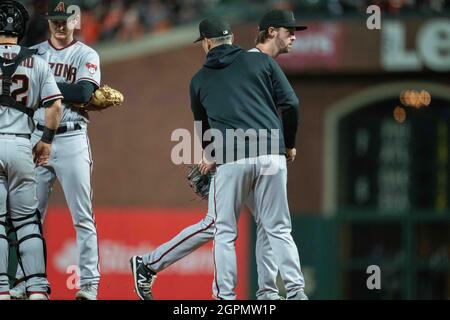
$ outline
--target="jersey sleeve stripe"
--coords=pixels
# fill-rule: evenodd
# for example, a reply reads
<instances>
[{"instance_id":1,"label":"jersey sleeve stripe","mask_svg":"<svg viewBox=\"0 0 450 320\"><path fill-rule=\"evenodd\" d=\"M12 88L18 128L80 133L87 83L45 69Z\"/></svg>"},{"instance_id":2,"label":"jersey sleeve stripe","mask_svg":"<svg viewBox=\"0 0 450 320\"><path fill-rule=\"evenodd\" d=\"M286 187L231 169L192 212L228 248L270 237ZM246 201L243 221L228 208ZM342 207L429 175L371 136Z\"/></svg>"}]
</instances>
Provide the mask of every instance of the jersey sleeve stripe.
<instances>
[{"instance_id":1,"label":"jersey sleeve stripe","mask_svg":"<svg viewBox=\"0 0 450 320\"><path fill-rule=\"evenodd\" d=\"M49 101L53 100L62 99L63 97L63 95L62 94L59 94L51 96L45 98L41 100L41 104L44 104Z\"/></svg>"},{"instance_id":2,"label":"jersey sleeve stripe","mask_svg":"<svg viewBox=\"0 0 450 320\"><path fill-rule=\"evenodd\" d=\"M100 87L100 86L94 79L85 77L86 78L81 78L77 80L77 82L84 81L89 81L93 83L98 87Z\"/></svg>"}]
</instances>

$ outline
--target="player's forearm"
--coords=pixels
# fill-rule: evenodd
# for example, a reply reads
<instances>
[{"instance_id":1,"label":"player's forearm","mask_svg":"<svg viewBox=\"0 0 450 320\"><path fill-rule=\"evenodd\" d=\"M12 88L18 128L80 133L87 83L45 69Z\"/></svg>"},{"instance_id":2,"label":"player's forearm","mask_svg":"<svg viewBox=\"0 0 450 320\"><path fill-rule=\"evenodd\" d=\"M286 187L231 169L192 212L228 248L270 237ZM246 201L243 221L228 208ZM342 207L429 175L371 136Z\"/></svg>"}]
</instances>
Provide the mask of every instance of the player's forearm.
<instances>
[{"instance_id":1,"label":"player's forearm","mask_svg":"<svg viewBox=\"0 0 450 320\"><path fill-rule=\"evenodd\" d=\"M81 81L81 82L74 84L61 83L57 83L59 89L64 96L63 101L70 103L86 103L90 100L92 95L96 88L94 84L88 81Z\"/></svg>"},{"instance_id":2,"label":"player's forearm","mask_svg":"<svg viewBox=\"0 0 450 320\"><path fill-rule=\"evenodd\" d=\"M191 90L190 94L191 100L191 109L193 114L194 120L194 121L198 121L202 123L202 132L197 134L201 134L200 139L202 142L202 146L204 150L211 142L210 141L206 141L203 139L205 136L205 132L209 130L211 128L210 127L207 114L205 110L198 100L197 95L194 91L192 85L191 86Z\"/></svg>"},{"instance_id":3,"label":"player's forearm","mask_svg":"<svg viewBox=\"0 0 450 320\"><path fill-rule=\"evenodd\" d=\"M54 101L52 105L46 108L45 109L45 125L48 129L52 130L56 130L58 127L60 123L62 111L61 110L61 100L59 99Z\"/></svg>"},{"instance_id":4,"label":"player's forearm","mask_svg":"<svg viewBox=\"0 0 450 320\"><path fill-rule=\"evenodd\" d=\"M290 108L290 109L282 111L282 118L284 133L285 146L288 148L294 148L296 144L296 135L298 127L298 108Z\"/></svg>"}]
</instances>

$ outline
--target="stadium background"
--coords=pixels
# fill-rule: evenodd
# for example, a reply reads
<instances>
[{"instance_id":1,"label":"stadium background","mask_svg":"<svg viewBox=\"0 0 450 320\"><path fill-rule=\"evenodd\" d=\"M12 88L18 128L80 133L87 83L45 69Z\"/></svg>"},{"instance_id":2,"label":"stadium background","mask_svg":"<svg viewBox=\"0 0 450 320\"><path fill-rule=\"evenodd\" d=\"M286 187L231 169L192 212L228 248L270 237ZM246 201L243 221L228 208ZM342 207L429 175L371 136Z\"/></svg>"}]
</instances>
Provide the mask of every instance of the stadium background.
<instances>
[{"instance_id":1,"label":"stadium background","mask_svg":"<svg viewBox=\"0 0 450 320\"><path fill-rule=\"evenodd\" d=\"M449 76L450 66L450 1L430 0L354 1L334 0L271 1L188 0L184 1L79 1L82 8L81 28L76 37L97 49L102 60L102 82L124 91L125 103L122 108L91 115L89 133L94 160L93 183L95 213L98 227L102 277L99 299L135 299L128 263L130 255L145 252L169 239L185 226L201 219L207 210L206 203L195 199L184 178L188 166L172 164L171 151L177 142L171 141L171 133L178 128L193 129L188 92L189 80L204 62L203 49L191 43L197 34L199 20L209 15L222 15L232 21L236 43L245 48L253 47L259 17L273 7L295 10L297 19L311 27L307 31L298 33L293 52L278 59L301 101L301 114L296 163L289 168L288 186L294 236L298 245L309 296L313 299L450 299L449 128L450 106ZM53 290L52 299L72 299L75 293L76 263L75 235L60 187L56 186L45 227L48 246L48 271ZM210 299L213 271L210 245L160 273L153 289L158 299ZM254 227L250 215L243 214L239 236L239 298L253 299L256 291L256 272L254 260ZM400 104L399 95L404 89L427 90L433 98L429 107L418 109L406 107L406 120L402 124L394 120L393 109ZM26 4L33 13L32 26L24 43L30 45L46 39L45 2L36 0ZM382 10L381 30L368 30L366 7L376 3ZM381 269L381 290L368 290L366 268L377 264Z\"/></svg>"}]
</instances>

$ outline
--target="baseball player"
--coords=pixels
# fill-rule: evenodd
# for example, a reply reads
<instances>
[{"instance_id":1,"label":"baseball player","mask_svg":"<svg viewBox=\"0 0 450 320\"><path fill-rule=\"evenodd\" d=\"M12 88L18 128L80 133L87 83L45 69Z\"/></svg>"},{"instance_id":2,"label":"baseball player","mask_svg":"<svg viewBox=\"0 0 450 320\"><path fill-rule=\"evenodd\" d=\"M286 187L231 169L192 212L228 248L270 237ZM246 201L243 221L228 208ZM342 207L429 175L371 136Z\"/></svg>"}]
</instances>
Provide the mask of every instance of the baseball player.
<instances>
[{"instance_id":1,"label":"baseball player","mask_svg":"<svg viewBox=\"0 0 450 320\"><path fill-rule=\"evenodd\" d=\"M228 23L219 18L203 20L200 26L200 39L207 56L206 62L192 79L190 87L191 107L196 121L202 121L204 133L210 128L220 132L221 139L214 139L215 163L205 163L202 171L207 172L217 166L213 187L215 224L214 249L215 274L213 285L213 294L216 299L227 300L236 299L235 289L237 281L235 242L237 238L237 224L242 205L247 205L266 233L270 246L276 254L274 258L287 288L291 288L287 299L304 299L303 280L297 248L291 236L291 223L286 190L287 175L286 158L291 161L295 156L294 148L298 121L298 99L281 69L273 59L264 54L249 53L238 47L232 45L233 37ZM237 127L245 131L252 129L255 136L238 135L229 137L227 131L235 131ZM253 143L260 145L262 141L266 141L266 145L277 146L277 148L252 148ZM273 131L284 133L274 141ZM282 113L282 121L278 116L278 108Z\"/></svg>"},{"instance_id":2,"label":"baseball player","mask_svg":"<svg viewBox=\"0 0 450 320\"><path fill-rule=\"evenodd\" d=\"M75 1L49 1L47 17L51 36L49 40L34 46L38 51L38 55L49 63L59 88L64 96L62 107L63 112L60 126L57 130L54 145L55 151L52 155L47 165L37 168L39 210L43 213L44 219L53 185L57 178L60 182L70 211L76 232L79 252L80 284L80 289L76 294L76 299L83 300L96 300L100 275L96 224L94 218L91 199L92 193L91 180L92 160L87 132L87 114L79 109L74 105L86 103L90 100L92 94L99 86L101 77L99 56L93 49L74 39L74 29L80 17L66 11ZM33 142L38 141L43 133L44 113L39 109L34 118L37 123L37 128L32 137ZM10 293L16 297L20 297L23 291L16 287Z\"/></svg>"},{"instance_id":3,"label":"baseball player","mask_svg":"<svg viewBox=\"0 0 450 320\"><path fill-rule=\"evenodd\" d=\"M35 165L42 166L48 163L54 137L60 121L61 113L61 93L56 84L48 64L36 55L36 51L17 45L18 41L23 37L29 16L25 8L16 1L3 0L0 4L0 64L1 74L0 117L0 300L10 300L9 281L7 273L9 248L5 227L10 224L10 231L15 232L18 240L16 245L19 265L23 272L22 283L30 300L47 300L50 287L46 277L45 252L45 242L43 238L36 189ZM43 105L43 133L33 146L30 140L34 128L33 115L39 105Z\"/></svg>"},{"instance_id":4,"label":"baseball player","mask_svg":"<svg viewBox=\"0 0 450 320\"><path fill-rule=\"evenodd\" d=\"M214 208L214 193L210 191L208 201L209 210L204 219L197 223L186 228L169 241L161 245L147 255L131 257L131 265L135 286L135 291L141 299L152 299L151 289L156 278L156 274L160 272L214 238L214 213L210 208ZM248 52L263 52L274 58L280 54L290 52L295 39L294 30L305 30L307 26L298 26L291 11L275 10L264 15L259 24L260 32L257 39L257 47ZM258 278L258 290L255 297L260 300L278 300L283 298L279 295L279 290L276 284L276 280L278 272L268 240L261 225L257 223L256 257ZM294 148L291 152L294 156L289 160L294 160L296 152ZM308 299L302 290L302 299ZM304 287L303 275L301 273L302 287ZM214 183L214 175L211 182L212 188ZM291 288L287 288L288 294ZM294 286L293 290L298 289Z\"/></svg>"},{"instance_id":5,"label":"baseball player","mask_svg":"<svg viewBox=\"0 0 450 320\"><path fill-rule=\"evenodd\" d=\"M295 31L307 30L307 26L297 25L293 12L286 10L274 10L265 14L262 18L259 24L259 33L256 42L256 47L248 51L265 53L273 58L277 57L281 54L289 53L292 49L293 44L296 39L295 35ZM258 278L258 289L256 296L262 299L270 299L279 295L279 291L275 281L278 273L278 269L275 262L273 250L270 246L268 238L261 223L257 219L256 223L257 227L256 248L256 259ZM296 148L290 150L288 161L293 162L296 154ZM295 290L296 283L293 288L286 287L288 295L290 291ZM302 289L304 286L304 280L302 272L301 275ZM302 292L303 295L302 299L307 299L307 296ZM287 287L293 284L287 283ZM255 215L256 219L260 215Z\"/></svg>"}]
</instances>

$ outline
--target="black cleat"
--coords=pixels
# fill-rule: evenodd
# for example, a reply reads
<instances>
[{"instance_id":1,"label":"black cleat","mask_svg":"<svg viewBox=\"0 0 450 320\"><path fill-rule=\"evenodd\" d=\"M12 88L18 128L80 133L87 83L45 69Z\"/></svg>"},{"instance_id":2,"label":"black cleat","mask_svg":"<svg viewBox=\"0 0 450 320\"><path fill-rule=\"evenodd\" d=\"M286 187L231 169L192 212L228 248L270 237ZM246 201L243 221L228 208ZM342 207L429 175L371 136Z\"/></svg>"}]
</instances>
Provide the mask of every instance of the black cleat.
<instances>
[{"instance_id":1,"label":"black cleat","mask_svg":"<svg viewBox=\"0 0 450 320\"><path fill-rule=\"evenodd\" d=\"M151 289L154 282L157 277L155 273L146 267L142 260L141 256L133 256L130 260L131 267L134 281L134 285L135 291L141 300L153 300Z\"/></svg>"}]
</instances>

